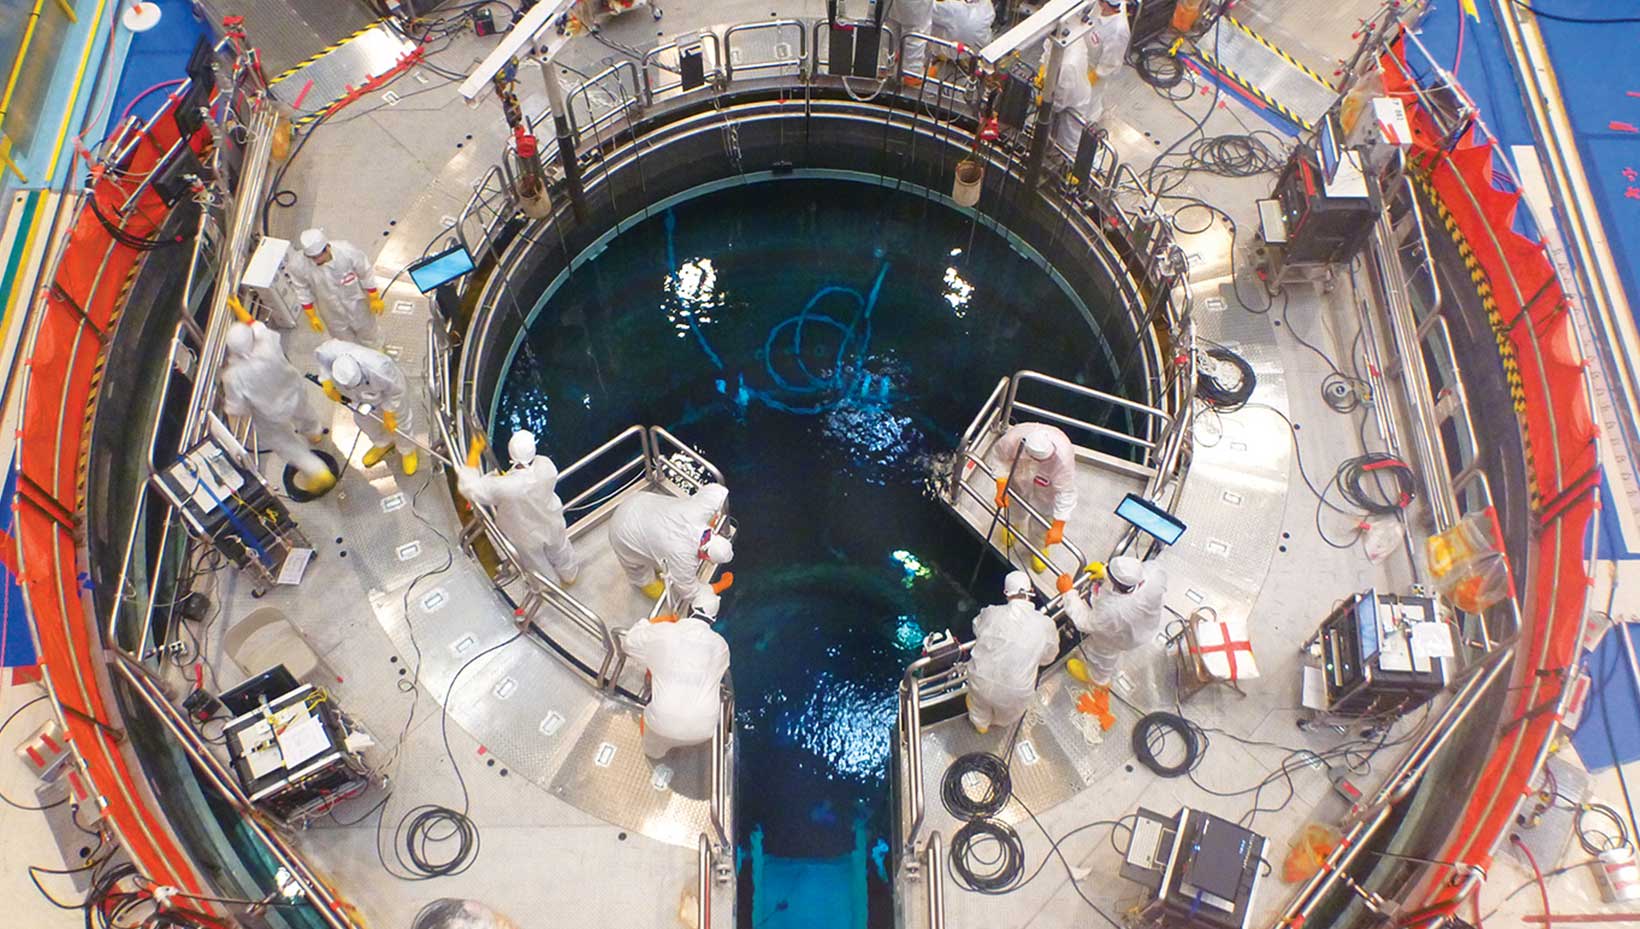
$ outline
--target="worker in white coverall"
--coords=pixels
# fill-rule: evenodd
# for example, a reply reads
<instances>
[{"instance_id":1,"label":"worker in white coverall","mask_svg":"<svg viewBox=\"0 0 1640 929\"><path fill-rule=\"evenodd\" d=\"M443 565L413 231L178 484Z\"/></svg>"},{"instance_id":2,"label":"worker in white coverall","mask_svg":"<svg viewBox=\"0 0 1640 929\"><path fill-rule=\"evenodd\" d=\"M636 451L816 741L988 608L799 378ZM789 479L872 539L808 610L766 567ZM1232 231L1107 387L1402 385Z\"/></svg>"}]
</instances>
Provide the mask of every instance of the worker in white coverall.
<instances>
[{"instance_id":1,"label":"worker in white coverall","mask_svg":"<svg viewBox=\"0 0 1640 929\"><path fill-rule=\"evenodd\" d=\"M933 35L959 43L976 52L990 42L992 37L992 26L996 11L992 0L935 0L932 12Z\"/></svg>"},{"instance_id":2,"label":"worker in white coverall","mask_svg":"<svg viewBox=\"0 0 1640 929\"><path fill-rule=\"evenodd\" d=\"M379 344L379 331L376 319L385 309L370 262L360 249L345 241L329 241L322 230L315 228L304 231L300 238L300 254L287 262L296 294L313 330L350 342L373 346Z\"/></svg>"},{"instance_id":3,"label":"worker in white coverall","mask_svg":"<svg viewBox=\"0 0 1640 929\"><path fill-rule=\"evenodd\" d=\"M512 469L485 474L473 467L457 466L458 489L469 501L492 507L497 526L515 547L525 567L568 586L574 583L579 573L579 562L569 539L562 503L554 491L559 472L551 459L537 454L536 438L530 431L520 430L513 433L507 445Z\"/></svg>"},{"instance_id":4,"label":"worker in white coverall","mask_svg":"<svg viewBox=\"0 0 1640 929\"><path fill-rule=\"evenodd\" d=\"M681 612L686 611L701 589L698 573L704 563L727 564L734 558L731 542L716 533L714 522L726 503L727 490L722 484L710 483L688 498L644 490L620 505L610 519L609 541L630 582L652 599L658 599L670 584L673 605ZM733 582L733 574L727 572L710 589L719 594Z\"/></svg>"},{"instance_id":5,"label":"worker in white coverall","mask_svg":"<svg viewBox=\"0 0 1640 929\"><path fill-rule=\"evenodd\" d=\"M401 467L406 476L413 475L418 467L417 446L403 435L411 428L411 408L406 401L407 381L400 367L385 354L357 344L332 337L315 348L314 357L320 369L321 385L329 399L341 403L345 396L355 408L367 404L372 408L368 412L356 410L356 421L360 429L373 443L361 460L366 468L374 466L396 448L400 452Z\"/></svg>"},{"instance_id":6,"label":"worker in white coverall","mask_svg":"<svg viewBox=\"0 0 1640 929\"><path fill-rule=\"evenodd\" d=\"M311 407L301 373L286 359L279 336L260 321L234 323L226 333L227 363L221 374L225 410L229 415L250 417L258 444L269 450L296 469L295 486L308 493L318 495L334 485L337 478L309 445L321 441L324 426Z\"/></svg>"},{"instance_id":7,"label":"worker in white coverall","mask_svg":"<svg viewBox=\"0 0 1640 929\"><path fill-rule=\"evenodd\" d=\"M1059 428L1043 423L1021 423L1008 428L987 453L987 463L997 477L995 502L998 507L1008 507L1010 486L1013 495L1022 499L1033 509L1051 521L1043 537L1043 548L1062 543L1066 524L1077 504L1074 449L1068 436ZM1009 521L1014 526L1030 526L1029 517L1022 515ZM1033 566L1037 571L1045 570L1045 565L1033 556Z\"/></svg>"},{"instance_id":8,"label":"worker in white coverall","mask_svg":"<svg viewBox=\"0 0 1640 929\"><path fill-rule=\"evenodd\" d=\"M716 614L719 601L715 594L703 593L697 600L694 613L682 619L671 613L640 622L625 633L624 650L629 660L650 674L651 696L641 718L642 745L645 756L658 760L675 748L711 741L719 722L721 682L730 665L729 645L707 622Z\"/></svg>"},{"instance_id":9,"label":"worker in white coverall","mask_svg":"<svg viewBox=\"0 0 1640 929\"><path fill-rule=\"evenodd\" d=\"M1101 0L1093 14L1092 28L1081 40L1070 43L1064 51L1052 104L1056 112L1054 140L1068 155L1075 155L1084 126L1093 129L1104 116L1107 79L1116 73L1123 64L1132 37L1125 2ZM1044 61L1049 47L1044 44ZM1074 112L1081 120L1070 117Z\"/></svg>"},{"instance_id":10,"label":"worker in white coverall","mask_svg":"<svg viewBox=\"0 0 1640 929\"><path fill-rule=\"evenodd\" d=\"M1038 669L1053 662L1059 650L1059 634L1054 622L1031 602L1032 582L1024 572L1014 571L1004 578L1005 604L984 607L974 621L975 642L969 660L967 708L971 724L983 735L994 722L1009 727L1022 717L1035 692Z\"/></svg>"},{"instance_id":11,"label":"worker in white coverall","mask_svg":"<svg viewBox=\"0 0 1640 929\"><path fill-rule=\"evenodd\" d=\"M900 24L901 34L916 33L922 35L932 35L935 0L893 0L892 12L895 20ZM908 85L915 86L922 81L926 74L927 44L925 40L906 38L903 44L902 79Z\"/></svg>"},{"instance_id":12,"label":"worker in white coverall","mask_svg":"<svg viewBox=\"0 0 1640 929\"><path fill-rule=\"evenodd\" d=\"M1090 683L1108 688L1116 672L1121 654L1141 646L1155 637L1163 626L1163 605L1168 579L1165 571L1156 561L1142 562L1130 556L1118 556L1106 566L1092 565L1096 578L1102 572L1106 581L1097 587L1091 603L1074 593L1064 597L1065 608L1073 623L1085 635L1082 644ZM1062 593L1071 591L1071 578L1061 574L1058 587Z\"/></svg>"}]
</instances>

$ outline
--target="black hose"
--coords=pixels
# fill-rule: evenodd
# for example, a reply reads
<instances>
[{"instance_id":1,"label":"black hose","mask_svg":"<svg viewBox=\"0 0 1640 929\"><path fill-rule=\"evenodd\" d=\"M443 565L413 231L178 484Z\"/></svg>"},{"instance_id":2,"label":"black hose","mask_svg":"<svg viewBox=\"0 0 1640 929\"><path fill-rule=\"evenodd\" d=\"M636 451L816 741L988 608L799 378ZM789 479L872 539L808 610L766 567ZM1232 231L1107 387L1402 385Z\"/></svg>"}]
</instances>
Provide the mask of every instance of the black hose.
<instances>
[{"instance_id":1,"label":"black hose","mask_svg":"<svg viewBox=\"0 0 1640 929\"><path fill-rule=\"evenodd\" d=\"M1005 806L1011 794L1011 779L1007 762L993 753L976 752L960 756L947 767L941 782L941 796L946 809L958 819L971 820L993 816ZM970 774L984 783L984 790L977 796L970 792L967 782Z\"/></svg>"},{"instance_id":2,"label":"black hose","mask_svg":"<svg viewBox=\"0 0 1640 929\"><path fill-rule=\"evenodd\" d=\"M1017 833L1005 823L992 819L982 818L968 821L959 828L951 840L950 867L959 884L969 891L992 895L1008 892L1019 879L1024 869L1023 843ZM995 854L980 852L989 844L995 846Z\"/></svg>"},{"instance_id":3,"label":"black hose","mask_svg":"<svg viewBox=\"0 0 1640 929\"><path fill-rule=\"evenodd\" d=\"M1159 776L1166 778L1180 777L1192 770L1200 759L1202 748L1195 726L1182 716L1164 711L1157 711L1146 715L1136 723L1132 732L1131 745L1137 760L1147 768ZM1155 747L1161 741L1155 736L1158 729L1170 730L1183 741L1185 748L1185 759L1173 765L1164 764L1155 756Z\"/></svg>"}]
</instances>

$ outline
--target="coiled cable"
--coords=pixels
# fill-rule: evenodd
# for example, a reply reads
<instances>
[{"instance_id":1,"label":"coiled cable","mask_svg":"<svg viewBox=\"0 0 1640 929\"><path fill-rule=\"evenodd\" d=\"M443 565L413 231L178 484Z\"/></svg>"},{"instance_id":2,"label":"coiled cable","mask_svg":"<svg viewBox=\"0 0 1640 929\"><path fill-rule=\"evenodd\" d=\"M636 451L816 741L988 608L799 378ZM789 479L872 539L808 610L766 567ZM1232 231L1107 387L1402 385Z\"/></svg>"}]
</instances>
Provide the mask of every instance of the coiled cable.
<instances>
[{"instance_id":1,"label":"coiled cable","mask_svg":"<svg viewBox=\"0 0 1640 929\"><path fill-rule=\"evenodd\" d=\"M979 818L963 823L951 840L950 865L958 883L966 890L991 895L1009 892L1023 873L1024 857L1022 841L1013 828L997 819Z\"/></svg>"},{"instance_id":2,"label":"coiled cable","mask_svg":"<svg viewBox=\"0 0 1640 929\"><path fill-rule=\"evenodd\" d=\"M975 752L960 756L947 767L941 782L941 798L947 810L958 819L969 820L993 816L1005 806L1011 795L1011 778L1007 763L997 755L985 752ZM973 781L983 782L983 791L977 796L968 789L971 776Z\"/></svg>"},{"instance_id":3,"label":"coiled cable","mask_svg":"<svg viewBox=\"0 0 1640 929\"><path fill-rule=\"evenodd\" d=\"M1351 458L1341 464L1335 477L1341 494L1347 503L1371 515L1392 515L1404 510L1413 498L1417 480L1410 466L1395 456L1383 453L1373 452ZM1372 478L1372 488L1367 487L1368 478Z\"/></svg>"},{"instance_id":4,"label":"coiled cable","mask_svg":"<svg viewBox=\"0 0 1640 929\"><path fill-rule=\"evenodd\" d=\"M1132 731L1131 746L1138 761L1160 777L1173 778L1182 776L1193 770L1202 755L1203 747L1195 725L1181 715L1163 711L1148 713L1136 723ZM1159 730L1170 730L1182 740L1185 750L1184 760L1174 764L1165 764L1158 759L1155 752L1162 742Z\"/></svg>"},{"instance_id":5,"label":"coiled cable","mask_svg":"<svg viewBox=\"0 0 1640 929\"><path fill-rule=\"evenodd\" d=\"M1198 396L1219 412L1232 412L1241 408L1248 402L1257 384L1256 375L1250 363L1232 350L1214 344L1203 353L1214 363L1198 365L1197 388ZM1226 367L1233 371L1234 377L1226 373Z\"/></svg>"}]
</instances>

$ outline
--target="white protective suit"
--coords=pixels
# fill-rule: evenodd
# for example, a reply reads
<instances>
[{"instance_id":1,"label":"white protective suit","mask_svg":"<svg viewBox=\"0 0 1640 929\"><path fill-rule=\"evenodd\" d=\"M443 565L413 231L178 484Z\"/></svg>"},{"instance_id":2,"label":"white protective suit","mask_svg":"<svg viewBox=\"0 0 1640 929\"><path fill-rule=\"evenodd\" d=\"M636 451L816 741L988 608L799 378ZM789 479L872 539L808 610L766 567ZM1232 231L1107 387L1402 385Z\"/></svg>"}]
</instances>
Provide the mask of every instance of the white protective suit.
<instances>
[{"instance_id":1,"label":"white protective suit","mask_svg":"<svg viewBox=\"0 0 1640 929\"><path fill-rule=\"evenodd\" d=\"M331 259L322 266L296 248L286 260L297 298L304 307L316 306L330 337L367 345L379 344L379 330L376 318L369 308L367 291L375 291L377 287L371 263L360 249L345 241L328 241Z\"/></svg>"},{"instance_id":2,"label":"white protective suit","mask_svg":"<svg viewBox=\"0 0 1640 929\"><path fill-rule=\"evenodd\" d=\"M728 491L722 484L707 484L689 498L647 491L638 494L620 505L610 519L609 528L610 543L629 580L636 586L643 587L652 583L658 575L669 584L674 603L680 612L686 611L702 587L698 575L702 562L703 537L711 528L712 519L723 509Z\"/></svg>"},{"instance_id":3,"label":"white protective suit","mask_svg":"<svg viewBox=\"0 0 1640 929\"><path fill-rule=\"evenodd\" d=\"M1106 16L1101 7L1096 7L1092 30L1079 42L1075 42L1066 48L1055 88L1054 104L1055 112L1054 141L1070 156L1074 156L1084 127L1094 127L1104 116L1107 81L1123 64L1131 38L1131 29L1125 10ZM1079 115L1081 122L1068 116L1071 111ZM1044 44L1044 62L1048 52Z\"/></svg>"},{"instance_id":4,"label":"white protective suit","mask_svg":"<svg viewBox=\"0 0 1640 929\"><path fill-rule=\"evenodd\" d=\"M992 40L992 26L996 12L992 0L936 0L932 10L933 35L960 43L976 52Z\"/></svg>"},{"instance_id":5,"label":"white protective suit","mask_svg":"<svg viewBox=\"0 0 1640 929\"><path fill-rule=\"evenodd\" d=\"M987 463L999 479L1007 477L1012 466L1013 476L1010 486L1013 494L1023 499L1041 515L1055 521L1069 519L1077 504L1074 449L1067 435L1056 427L1041 423L1021 423L1008 428L987 453ZM1032 435L1044 438L1052 445L1052 452L1046 460L1038 461L1022 448ZM1025 525L1025 518L1021 516L1015 525Z\"/></svg>"},{"instance_id":6,"label":"white protective suit","mask_svg":"<svg viewBox=\"0 0 1640 929\"><path fill-rule=\"evenodd\" d=\"M417 446L387 428L379 419L389 410L397 415L399 431L408 433L412 425L412 408L406 401L407 382L401 369L390 357L373 349L333 337L321 343L313 352L323 381L333 380L333 367L344 355L356 363L363 374L363 380L357 385L337 388L356 405L371 404L371 415L360 414L355 417L358 426L376 448L394 444L401 455L415 454Z\"/></svg>"},{"instance_id":7,"label":"white protective suit","mask_svg":"<svg viewBox=\"0 0 1640 929\"><path fill-rule=\"evenodd\" d=\"M306 438L323 434L323 424L312 408L301 373L286 359L279 335L258 320L249 324L234 323L227 336L228 360L221 374L225 410L229 415L250 417L258 443L294 467L305 478L312 481L329 474L328 466L313 451Z\"/></svg>"},{"instance_id":8,"label":"white protective suit","mask_svg":"<svg viewBox=\"0 0 1640 929\"><path fill-rule=\"evenodd\" d=\"M1025 598L1017 598L1002 604L985 607L974 620L975 644L971 652L968 679L968 714L975 728L983 732L993 723L1011 727L1023 716L1035 692L1038 668L1052 663L1058 654L1059 634L1054 622Z\"/></svg>"},{"instance_id":9,"label":"white protective suit","mask_svg":"<svg viewBox=\"0 0 1640 929\"><path fill-rule=\"evenodd\" d=\"M638 667L648 669L651 679L651 698L644 711L643 752L652 759L659 759L673 748L710 741L719 722L720 684L730 665L729 644L702 619L691 617L671 622L641 621L625 634L625 654Z\"/></svg>"},{"instance_id":10,"label":"white protective suit","mask_svg":"<svg viewBox=\"0 0 1640 929\"><path fill-rule=\"evenodd\" d=\"M899 23L901 34L916 33L923 35L932 35L935 0L894 0L892 10L893 17ZM902 73L905 78L922 79L926 74L927 42L921 39L907 39L904 43L904 54L902 64Z\"/></svg>"},{"instance_id":11,"label":"white protective suit","mask_svg":"<svg viewBox=\"0 0 1640 929\"><path fill-rule=\"evenodd\" d=\"M475 468L457 467L459 491L469 500L492 508L497 526L515 546L526 567L565 584L573 584L579 575L579 561L569 539L561 501L554 491L559 472L548 456L536 456L523 462L514 456L514 468L484 475Z\"/></svg>"},{"instance_id":12,"label":"white protective suit","mask_svg":"<svg viewBox=\"0 0 1640 929\"><path fill-rule=\"evenodd\" d=\"M1095 684L1109 686L1116 672L1120 655L1153 639L1163 626L1163 604L1168 580L1165 570L1154 560L1134 569L1142 579L1132 592L1122 593L1107 581L1090 603L1079 596L1066 596L1066 609L1074 625L1084 634L1083 648L1091 678ZM1110 570L1117 570L1115 559Z\"/></svg>"}]
</instances>

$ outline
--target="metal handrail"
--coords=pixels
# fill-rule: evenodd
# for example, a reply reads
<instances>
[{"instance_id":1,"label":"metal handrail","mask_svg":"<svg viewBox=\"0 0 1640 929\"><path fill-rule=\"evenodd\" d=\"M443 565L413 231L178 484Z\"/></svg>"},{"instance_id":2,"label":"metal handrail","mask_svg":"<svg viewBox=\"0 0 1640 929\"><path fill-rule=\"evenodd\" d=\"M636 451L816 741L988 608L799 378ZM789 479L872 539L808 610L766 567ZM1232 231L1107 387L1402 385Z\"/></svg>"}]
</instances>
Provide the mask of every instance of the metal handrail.
<instances>
[{"instance_id":1,"label":"metal handrail","mask_svg":"<svg viewBox=\"0 0 1640 929\"><path fill-rule=\"evenodd\" d=\"M724 66L726 79L732 81L737 71L748 72L795 67L801 71L808 58L808 34L802 21L795 19L775 19L773 20L736 24L728 27L723 33L723 47L725 54ZM773 30L777 32L794 27L798 39L795 57L791 57L747 64L735 64L733 38L737 35L756 31Z\"/></svg>"},{"instance_id":2,"label":"metal handrail","mask_svg":"<svg viewBox=\"0 0 1640 929\"><path fill-rule=\"evenodd\" d=\"M619 61L585 80L566 94L566 116L574 138L579 144L588 133L598 134L605 125L621 117L630 110L645 104L644 93L644 79L636 64L630 61ZM600 84L612 76L619 94L611 108L601 114L595 114L591 93L595 87L608 93ZM580 125L576 117L575 99L578 95L583 99L588 121L585 126ZM631 75L631 90L621 79L623 72Z\"/></svg>"},{"instance_id":3,"label":"metal handrail","mask_svg":"<svg viewBox=\"0 0 1640 929\"><path fill-rule=\"evenodd\" d=\"M710 68L704 71L705 82L699 87L683 92L681 74L676 81L658 85L651 80L651 68L668 73L679 73L659 60L666 53L680 53L683 49L692 47L697 43L691 42L680 45L676 42L657 46L646 52L640 60L639 71L642 78L643 99L647 102L652 102L660 95L666 95L678 90L679 95L709 88L727 77L726 63L722 39L714 32L709 30L696 34L705 56L704 48L709 45L712 50Z\"/></svg>"}]
</instances>

